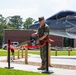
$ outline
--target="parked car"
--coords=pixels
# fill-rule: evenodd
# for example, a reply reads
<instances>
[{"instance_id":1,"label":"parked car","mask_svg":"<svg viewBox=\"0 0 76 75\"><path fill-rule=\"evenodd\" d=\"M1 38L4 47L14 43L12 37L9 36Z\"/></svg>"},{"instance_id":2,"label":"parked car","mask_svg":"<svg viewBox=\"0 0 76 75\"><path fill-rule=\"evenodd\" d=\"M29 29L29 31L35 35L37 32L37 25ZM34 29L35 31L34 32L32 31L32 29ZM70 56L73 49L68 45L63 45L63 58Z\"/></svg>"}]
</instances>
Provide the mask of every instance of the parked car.
<instances>
[{"instance_id":1,"label":"parked car","mask_svg":"<svg viewBox=\"0 0 76 75\"><path fill-rule=\"evenodd\" d=\"M7 48L8 44L3 44L2 48L6 50L7 50ZM12 42L13 45L18 46L19 44L19 42Z\"/></svg>"}]
</instances>

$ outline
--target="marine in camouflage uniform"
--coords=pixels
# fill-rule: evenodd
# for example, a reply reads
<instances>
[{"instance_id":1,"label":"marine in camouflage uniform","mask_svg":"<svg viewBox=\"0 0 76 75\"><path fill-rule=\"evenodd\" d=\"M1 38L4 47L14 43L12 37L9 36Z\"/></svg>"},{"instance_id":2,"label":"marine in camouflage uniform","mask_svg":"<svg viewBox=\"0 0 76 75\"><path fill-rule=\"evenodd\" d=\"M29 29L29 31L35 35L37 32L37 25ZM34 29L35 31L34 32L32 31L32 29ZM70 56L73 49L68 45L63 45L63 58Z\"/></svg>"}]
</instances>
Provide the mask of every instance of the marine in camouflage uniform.
<instances>
[{"instance_id":1,"label":"marine in camouflage uniform","mask_svg":"<svg viewBox=\"0 0 76 75\"><path fill-rule=\"evenodd\" d=\"M38 44L43 45L47 38L48 40L49 36L49 27L46 23L45 25L44 17L40 17L39 19L40 25L38 28L38 32L32 34L32 37L36 37L38 34L39 38L38 40L36 40L36 44ZM40 55L42 60L42 64L41 67L38 68L38 70L42 70L46 69L46 45L40 48Z\"/></svg>"},{"instance_id":2,"label":"marine in camouflage uniform","mask_svg":"<svg viewBox=\"0 0 76 75\"><path fill-rule=\"evenodd\" d=\"M40 45L44 44L45 40L49 38L49 26L46 24L44 24L44 25L38 28L38 32L39 38L40 38L45 35L47 35L43 40L39 41ZM44 45L44 46L40 48L40 55L42 60L42 64L41 68L38 68L38 70L42 70L46 68L46 45Z\"/></svg>"}]
</instances>

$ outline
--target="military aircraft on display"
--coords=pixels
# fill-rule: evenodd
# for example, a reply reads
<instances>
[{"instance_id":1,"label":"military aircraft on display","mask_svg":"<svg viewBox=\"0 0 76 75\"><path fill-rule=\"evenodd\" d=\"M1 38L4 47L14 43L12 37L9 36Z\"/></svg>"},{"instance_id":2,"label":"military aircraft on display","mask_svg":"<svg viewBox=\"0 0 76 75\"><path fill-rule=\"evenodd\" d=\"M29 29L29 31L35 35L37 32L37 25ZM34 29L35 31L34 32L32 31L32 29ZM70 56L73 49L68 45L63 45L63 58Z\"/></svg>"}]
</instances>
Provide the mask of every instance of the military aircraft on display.
<instances>
[{"instance_id":1,"label":"military aircraft on display","mask_svg":"<svg viewBox=\"0 0 76 75\"><path fill-rule=\"evenodd\" d=\"M64 37L71 38L76 38L76 12L72 11L62 11L58 13L46 19L45 18L45 23L49 25L50 29L50 34L53 35ZM39 26L39 22L38 21L33 24L29 26L29 29L37 30L37 29Z\"/></svg>"}]
</instances>

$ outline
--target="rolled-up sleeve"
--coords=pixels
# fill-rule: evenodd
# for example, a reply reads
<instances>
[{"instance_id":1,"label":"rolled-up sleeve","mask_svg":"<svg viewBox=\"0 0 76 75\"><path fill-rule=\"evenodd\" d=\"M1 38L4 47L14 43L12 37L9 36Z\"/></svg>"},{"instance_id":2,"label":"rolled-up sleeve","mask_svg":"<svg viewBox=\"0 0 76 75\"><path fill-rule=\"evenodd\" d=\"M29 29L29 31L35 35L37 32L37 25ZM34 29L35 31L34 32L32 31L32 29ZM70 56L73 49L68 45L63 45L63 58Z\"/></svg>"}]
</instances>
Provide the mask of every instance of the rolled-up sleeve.
<instances>
[{"instance_id":1,"label":"rolled-up sleeve","mask_svg":"<svg viewBox=\"0 0 76 75\"><path fill-rule=\"evenodd\" d=\"M46 26L45 28L44 35L48 35L49 33L49 29L50 31L49 26Z\"/></svg>"}]
</instances>

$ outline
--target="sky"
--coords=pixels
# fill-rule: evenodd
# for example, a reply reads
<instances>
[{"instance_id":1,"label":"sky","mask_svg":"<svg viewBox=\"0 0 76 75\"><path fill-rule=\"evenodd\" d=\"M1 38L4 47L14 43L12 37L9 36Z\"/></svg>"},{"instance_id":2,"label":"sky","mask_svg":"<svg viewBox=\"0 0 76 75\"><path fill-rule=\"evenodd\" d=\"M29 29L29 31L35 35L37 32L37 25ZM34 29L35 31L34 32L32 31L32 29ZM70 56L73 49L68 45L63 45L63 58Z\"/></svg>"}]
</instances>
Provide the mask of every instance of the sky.
<instances>
[{"instance_id":1,"label":"sky","mask_svg":"<svg viewBox=\"0 0 76 75\"><path fill-rule=\"evenodd\" d=\"M29 17L31 17L35 19L36 20L39 18L37 17L44 16L46 18L47 18L55 14L60 11L65 10L71 10L76 11L76 0L0 0L0 14L1 14L5 17L17 15L20 15L23 19L24 20Z\"/></svg>"}]
</instances>

